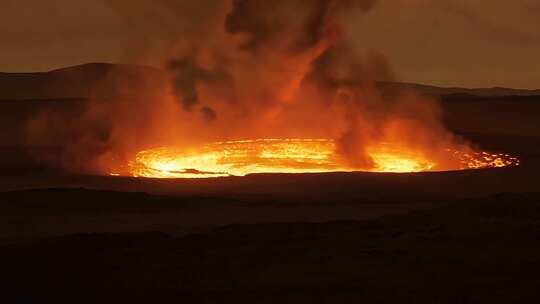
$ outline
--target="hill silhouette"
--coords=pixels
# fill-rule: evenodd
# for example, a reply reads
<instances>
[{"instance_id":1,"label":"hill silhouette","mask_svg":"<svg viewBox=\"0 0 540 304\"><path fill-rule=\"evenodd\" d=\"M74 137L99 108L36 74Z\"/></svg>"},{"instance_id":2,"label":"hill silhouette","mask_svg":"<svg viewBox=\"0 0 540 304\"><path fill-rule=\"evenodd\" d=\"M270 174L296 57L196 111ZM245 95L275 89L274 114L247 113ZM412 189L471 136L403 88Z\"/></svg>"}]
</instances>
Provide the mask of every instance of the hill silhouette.
<instances>
[{"instance_id":1,"label":"hill silhouette","mask_svg":"<svg viewBox=\"0 0 540 304\"><path fill-rule=\"evenodd\" d=\"M128 65L116 65L104 63L92 63L59 69L48 72L32 73L0 73L0 100L34 100L69 99L106 98L112 96L115 88L116 81L129 81L134 82L134 85L138 85L146 79L164 80L165 73L158 69L144 66Z\"/></svg>"},{"instance_id":2,"label":"hill silhouette","mask_svg":"<svg viewBox=\"0 0 540 304\"><path fill-rule=\"evenodd\" d=\"M160 81L166 80L166 71L152 67L133 65L123 65L103 63L90 63L46 72L34 73L0 73L0 100L43 99L82 99L92 97L107 97L111 95L114 85L115 79L121 78L139 84L149 80ZM472 89L455 87L446 88L421 84L390 82L379 82L379 86L382 90L411 89L426 95L439 96L454 94L458 94L478 96L527 96L540 95L540 90L525 90L495 87L496 88L476 88Z\"/></svg>"}]
</instances>

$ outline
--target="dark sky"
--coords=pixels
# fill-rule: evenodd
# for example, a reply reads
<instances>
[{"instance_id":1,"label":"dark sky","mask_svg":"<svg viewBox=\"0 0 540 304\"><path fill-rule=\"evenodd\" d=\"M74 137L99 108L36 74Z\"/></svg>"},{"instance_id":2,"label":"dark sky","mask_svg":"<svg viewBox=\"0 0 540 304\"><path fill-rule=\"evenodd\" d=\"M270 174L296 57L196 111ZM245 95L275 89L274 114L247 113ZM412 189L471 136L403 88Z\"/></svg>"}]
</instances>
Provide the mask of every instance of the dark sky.
<instances>
[{"instance_id":1,"label":"dark sky","mask_svg":"<svg viewBox=\"0 0 540 304\"><path fill-rule=\"evenodd\" d=\"M370 13L349 16L346 22L350 39L359 52L375 49L386 55L400 79L406 81L447 86L502 86L522 88L540 88L540 0L380 0ZM0 47L0 71L41 71L88 62L131 62L130 49L134 47L133 40L139 37L133 25L120 16L103 0L84 1L74 0L0 0L0 36L2 40ZM148 6L152 5L153 0L135 1ZM145 38L149 44L153 43L151 34ZM144 25L145 20L142 16L139 24ZM180 2L194 2L191 0L176 0ZM149 27L157 31L160 27Z\"/></svg>"}]
</instances>

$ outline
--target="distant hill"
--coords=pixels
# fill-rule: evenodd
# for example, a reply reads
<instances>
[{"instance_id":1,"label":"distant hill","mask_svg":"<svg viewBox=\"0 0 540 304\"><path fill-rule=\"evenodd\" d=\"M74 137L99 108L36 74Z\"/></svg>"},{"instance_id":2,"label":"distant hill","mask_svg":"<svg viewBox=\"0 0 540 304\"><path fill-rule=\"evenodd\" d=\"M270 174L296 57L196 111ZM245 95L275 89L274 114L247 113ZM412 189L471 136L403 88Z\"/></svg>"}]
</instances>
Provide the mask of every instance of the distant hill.
<instances>
[{"instance_id":1,"label":"distant hill","mask_svg":"<svg viewBox=\"0 0 540 304\"><path fill-rule=\"evenodd\" d=\"M92 63L39 73L0 73L0 100L57 99L82 99L92 97L106 97L111 95L118 82L127 82L131 85L138 87L165 80L166 75L164 71L159 69L145 66L127 65L116 65L104 63ZM447 88L425 85L408 83L380 82L379 86L383 91L390 90L412 89L423 94L435 96L453 95L486 96L527 96L540 95L540 90L523 90L497 87L493 88Z\"/></svg>"},{"instance_id":2,"label":"distant hill","mask_svg":"<svg viewBox=\"0 0 540 304\"><path fill-rule=\"evenodd\" d=\"M19 147L27 145L27 130L28 122L44 110L68 117L75 117L84 111L88 101L106 101L119 96L129 98L140 97L142 93L155 92L155 88L164 84L168 80L165 70L145 66L93 63L40 73L0 73L0 147ZM443 119L446 126L455 133L464 134L491 134L540 137L540 125L538 119L540 112L540 90L521 90L502 88L469 89L465 88L444 88L419 84L388 82L381 82L377 84L385 95L391 96L400 91L410 89L425 95L434 96L440 100L444 115ZM50 146L57 147L69 135L61 136L60 134L49 141L40 142L39 146ZM21 157L20 150L10 150L8 164Z\"/></svg>"},{"instance_id":3,"label":"distant hill","mask_svg":"<svg viewBox=\"0 0 540 304\"><path fill-rule=\"evenodd\" d=\"M427 95L438 96L454 95L467 96L490 97L520 96L536 96L540 95L540 90L533 90L515 89L499 87L487 88L471 88L449 87L439 87L427 85L408 83L385 82L381 82L377 85L383 90L394 89L410 89Z\"/></svg>"},{"instance_id":4,"label":"distant hill","mask_svg":"<svg viewBox=\"0 0 540 304\"><path fill-rule=\"evenodd\" d=\"M91 97L106 97L111 95L114 89L119 82L128 82L133 84L139 86L147 80L162 80L165 75L163 71L151 67L131 65L117 65L102 63L92 63L45 72L35 73L0 73L0 100L59 99L83 99Z\"/></svg>"}]
</instances>

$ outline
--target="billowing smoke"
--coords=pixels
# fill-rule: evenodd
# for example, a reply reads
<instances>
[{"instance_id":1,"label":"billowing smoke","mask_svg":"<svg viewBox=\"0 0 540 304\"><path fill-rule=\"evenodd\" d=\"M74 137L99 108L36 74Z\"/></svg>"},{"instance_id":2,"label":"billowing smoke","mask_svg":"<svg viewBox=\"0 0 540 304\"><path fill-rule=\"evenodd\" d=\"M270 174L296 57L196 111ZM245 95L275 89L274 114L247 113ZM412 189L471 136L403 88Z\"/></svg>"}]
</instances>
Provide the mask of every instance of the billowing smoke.
<instances>
[{"instance_id":1,"label":"billowing smoke","mask_svg":"<svg viewBox=\"0 0 540 304\"><path fill-rule=\"evenodd\" d=\"M74 149L95 152L95 146L99 147L93 162L101 172L109 170L119 159L124 163L140 149L163 145L189 146L193 144L213 141L264 137L331 138L337 141L339 154L350 164L358 168L369 168L373 162L368 153L369 146L386 142L418 152L435 154L444 147L457 144L440 122L441 113L436 103L412 92L380 92L376 80L395 81L394 74L384 56L374 51L362 55L351 48L341 20L348 14L369 13L376 0L278 0L186 1L158 0L142 5L124 0L108 0L111 6L141 34L129 47L142 62L159 62L166 71L160 82L142 86L123 79L115 79L115 93L110 102L93 105L81 118L83 124L99 119L107 122L107 134L96 140L77 141Z\"/></svg>"},{"instance_id":2,"label":"billowing smoke","mask_svg":"<svg viewBox=\"0 0 540 304\"><path fill-rule=\"evenodd\" d=\"M242 48L256 52L271 45L285 34L294 31L294 37L290 44L290 52L302 52L317 45L322 40L326 38L332 28L339 30L338 14L345 9L358 8L366 11L374 4L374 0L308 0L278 1L250 0L234 0L231 11L226 18L225 27L228 33L235 34L247 34L247 39L242 43Z\"/></svg>"}]
</instances>

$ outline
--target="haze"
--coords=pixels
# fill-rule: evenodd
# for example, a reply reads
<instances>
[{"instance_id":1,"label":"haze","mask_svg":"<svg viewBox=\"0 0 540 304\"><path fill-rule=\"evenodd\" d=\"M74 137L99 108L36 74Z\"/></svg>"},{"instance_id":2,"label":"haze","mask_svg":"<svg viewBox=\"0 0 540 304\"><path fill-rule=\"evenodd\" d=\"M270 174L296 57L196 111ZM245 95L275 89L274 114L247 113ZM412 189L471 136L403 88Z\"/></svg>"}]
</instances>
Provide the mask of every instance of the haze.
<instances>
[{"instance_id":1,"label":"haze","mask_svg":"<svg viewBox=\"0 0 540 304\"><path fill-rule=\"evenodd\" d=\"M498 86L522 88L537 88L540 77L540 3L535 0L512 1L511 5L506 0L387 0L378 2L368 14L360 16L348 16L347 28L357 49L361 52L374 49L386 55L401 81L448 86L483 87ZM157 65L162 63L134 56L134 52L141 43L137 43L143 38L146 45L156 45L162 42L162 31L168 31L167 26L177 26L166 22L159 24L151 18L151 11L170 6L162 5L165 1L138 1L141 9L128 12L129 18L119 12L120 0L77 1L63 0L3 0L0 10L0 35L3 39L0 60L0 71L17 72L43 71L90 62L133 63ZM191 5L185 0L174 4L178 6ZM137 1L129 1L132 8Z\"/></svg>"}]
</instances>

